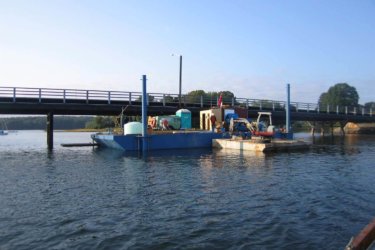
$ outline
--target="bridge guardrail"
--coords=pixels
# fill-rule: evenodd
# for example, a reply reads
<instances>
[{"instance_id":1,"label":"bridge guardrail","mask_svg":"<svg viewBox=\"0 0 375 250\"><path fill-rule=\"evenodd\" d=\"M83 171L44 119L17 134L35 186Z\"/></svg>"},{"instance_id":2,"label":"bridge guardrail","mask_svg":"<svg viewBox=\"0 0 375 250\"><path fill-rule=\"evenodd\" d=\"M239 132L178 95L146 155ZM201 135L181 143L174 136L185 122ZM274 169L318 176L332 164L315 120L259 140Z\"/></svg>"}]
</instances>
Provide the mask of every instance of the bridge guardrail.
<instances>
[{"instance_id":1,"label":"bridge guardrail","mask_svg":"<svg viewBox=\"0 0 375 250\"><path fill-rule=\"evenodd\" d=\"M103 103L111 104L114 102L126 102L129 104L140 102L143 94L139 92L111 91L95 90L65 89L43 88L7 87L0 87L0 102L17 102L17 100L24 100L32 99L42 103L46 100L54 100L58 103L65 103L72 100L79 100L88 103L91 101L103 101ZM313 103L291 102L291 110L297 112L311 112L333 114L360 115L365 116L373 116L373 108L367 109L361 106L355 107L344 106L324 105ZM223 98L223 105L238 106L254 109L263 110L285 110L286 102L284 101L267 100L243 98ZM156 104L164 106L175 106L180 103L178 94L155 93L148 93L148 104ZM181 102L184 107L194 106L197 107L210 107L217 106L218 97L197 97L182 95Z\"/></svg>"}]
</instances>

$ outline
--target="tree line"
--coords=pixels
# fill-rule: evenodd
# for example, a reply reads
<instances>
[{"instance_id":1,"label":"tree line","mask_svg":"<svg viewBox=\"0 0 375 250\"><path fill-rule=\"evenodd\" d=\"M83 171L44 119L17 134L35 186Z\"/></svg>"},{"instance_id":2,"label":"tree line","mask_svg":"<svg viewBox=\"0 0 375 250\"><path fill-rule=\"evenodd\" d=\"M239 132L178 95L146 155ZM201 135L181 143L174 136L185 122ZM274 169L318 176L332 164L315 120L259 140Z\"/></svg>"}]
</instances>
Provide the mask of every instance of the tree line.
<instances>
[{"instance_id":1,"label":"tree line","mask_svg":"<svg viewBox=\"0 0 375 250\"><path fill-rule=\"evenodd\" d=\"M323 107L329 105L334 106L338 106L359 107L359 108L363 107L366 109L375 108L375 102L368 102L363 105L358 104L359 99L359 95L355 87L348 85L350 84L344 83L338 83L333 86L329 88L327 92L322 93L319 98L318 103Z\"/></svg>"},{"instance_id":2,"label":"tree line","mask_svg":"<svg viewBox=\"0 0 375 250\"><path fill-rule=\"evenodd\" d=\"M24 116L20 117L14 117L0 118L0 129L17 130L42 130L46 129L46 120L47 122L46 116ZM84 128L95 118L92 116L54 116L54 129L58 130L73 129L79 129Z\"/></svg>"},{"instance_id":3,"label":"tree line","mask_svg":"<svg viewBox=\"0 0 375 250\"><path fill-rule=\"evenodd\" d=\"M347 83L338 83L329 88L327 92L323 92L320 96L318 100L319 105L325 109L327 105L334 106L343 106L354 107L370 109L375 107L375 102L368 102L363 105L358 104L359 98L358 92L355 87L351 86ZM215 105L218 98L221 94L224 103L232 103L233 98L235 105L241 105L236 100L235 96L232 92L227 90L216 92L206 92L203 90L193 90L184 95L184 101L188 103L200 103L202 96L205 101L209 100ZM278 106L274 108L283 108L277 103L273 103L270 101L262 101L262 107L267 108L274 107L272 106L276 105ZM178 97L165 96L165 102L169 103L178 102ZM150 102L155 101L155 97L151 95L148 96ZM141 97L139 97L137 101L141 101ZM257 103L251 103L256 106L257 106Z\"/></svg>"}]
</instances>

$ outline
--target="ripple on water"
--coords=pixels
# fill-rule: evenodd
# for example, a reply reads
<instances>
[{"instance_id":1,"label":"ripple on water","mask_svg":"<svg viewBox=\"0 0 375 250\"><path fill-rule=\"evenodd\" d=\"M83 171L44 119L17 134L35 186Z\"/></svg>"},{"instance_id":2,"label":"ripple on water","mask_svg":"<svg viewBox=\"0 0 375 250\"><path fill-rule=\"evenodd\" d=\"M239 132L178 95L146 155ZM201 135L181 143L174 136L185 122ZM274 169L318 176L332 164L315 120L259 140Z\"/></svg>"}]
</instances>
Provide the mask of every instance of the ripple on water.
<instances>
[{"instance_id":1,"label":"ripple on water","mask_svg":"<svg viewBox=\"0 0 375 250\"><path fill-rule=\"evenodd\" d=\"M366 139L340 143L323 142L308 152L267 155L226 150L206 150L155 152L144 158L119 152L97 149L81 149L77 150L58 148L49 154L44 145L32 147L0 146L0 190L0 249L189 249L338 249L344 247L352 235L356 234L373 216L375 209L374 181L375 170L371 164L374 160L374 141Z\"/></svg>"}]
</instances>

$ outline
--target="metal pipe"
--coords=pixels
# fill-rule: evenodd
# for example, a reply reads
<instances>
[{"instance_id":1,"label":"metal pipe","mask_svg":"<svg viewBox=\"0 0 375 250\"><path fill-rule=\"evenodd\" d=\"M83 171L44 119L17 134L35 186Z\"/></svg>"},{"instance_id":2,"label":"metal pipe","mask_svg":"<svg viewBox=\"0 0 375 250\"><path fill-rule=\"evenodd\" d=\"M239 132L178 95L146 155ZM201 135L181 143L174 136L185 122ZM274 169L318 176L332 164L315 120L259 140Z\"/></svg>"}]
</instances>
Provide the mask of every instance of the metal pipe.
<instances>
[{"instance_id":1,"label":"metal pipe","mask_svg":"<svg viewBox=\"0 0 375 250\"><path fill-rule=\"evenodd\" d=\"M287 96L286 113L286 132L289 133L291 132L290 121L290 85L288 82L287 87Z\"/></svg>"},{"instance_id":2,"label":"metal pipe","mask_svg":"<svg viewBox=\"0 0 375 250\"><path fill-rule=\"evenodd\" d=\"M180 63L179 67L180 65L179 72L179 108L181 108L181 96L182 80L182 55L180 55Z\"/></svg>"},{"instance_id":3,"label":"metal pipe","mask_svg":"<svg viewBox=\"0 0 375 250\"><path fill-rule=\"evenodd\" d=\"M142 80L142 126L142 151L145 152L146 152L148 148L147 127L147 95L146 84L147 78L146 80L146 75L143 75Z\"/></svg>"}]
</instances>

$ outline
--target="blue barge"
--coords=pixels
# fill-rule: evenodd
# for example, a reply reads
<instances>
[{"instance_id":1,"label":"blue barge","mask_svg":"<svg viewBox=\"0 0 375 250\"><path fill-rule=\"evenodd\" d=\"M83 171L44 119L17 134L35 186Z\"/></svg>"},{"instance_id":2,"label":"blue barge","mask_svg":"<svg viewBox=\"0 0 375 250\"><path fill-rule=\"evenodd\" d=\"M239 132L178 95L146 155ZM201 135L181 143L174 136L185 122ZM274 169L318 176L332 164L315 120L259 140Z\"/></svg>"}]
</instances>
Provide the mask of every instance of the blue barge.
<instances>
[{"instance_id":1,"label":"blue barge","mask_svg":"<svg viewBox=\"0 0 375 250\"><path fill-rule=\"evenodd\" d=\"M134 124L128 123L130 132L127 131L124 135L106 134L97 133L91 136L95 142L102 146L119 149L127 151L140 151L145 152L150 150L173 149L211 148L213 139L229 138L229 134L221 133L216 133L208 131L176 131L159 133L155 134L155 133L148 134L147 129L147 104L146 98L147 94L146 89L146 76L143 74L142 83L142 124Z\"/></svg>"},{"instance_id":2,"label":"blue barge","mask_svg":"<svg viewBox=\"0 0 375 250\"><path fill-rule=\"evenodd\" d=\"M193 131L189 130L169 131L163 131L160 133L148 133L147 105L146 76L144 75L142 80L143 84L142 91L142 123L136 122L131 122L124 125L124 135L108 134L97 133L91 136L96 143L102 146L119 149L127 151L139 151L146 152L150 150L161 150L203 148L211 148L214 142L222 142L226 145L221 147L233 147L243 150L245 144L235 141L229 145L233 141L228 141L232 135L228 133L214 133L214 125L216 121L216 117L214 113L208 116L201 117L201 122L207 120L211 121L212 131ZM286 109L287 117L286 133L275 133L274 126L272 126L271 113L264 112L260 112L256 123L254 126L246 120L250 130L254 136L262 138L274 138L278 135L285 139L292 139L293 135L290 130L290 122L289 109L290 103L289 94L289 84L287 85L288 95L288 104ZM268 115L270 124L265 132L260 130L260 115ZM167 118L158 122L162 124L163 129L168 130L169 128ZM247 141L246 145L250 144L251 148L259 149L258 143L254 144L254 141ZM287 143L283 142L283 148L288 147L295 146L296 143ZM230 119L230 130L234 131L234 119ZM152 120L152 129L157 124L156 120ZM277 148L281 148L279 142ZM228 139L226 140L216 140L218 139Z\"/></svg>"},{"instance_id":3,"label":"blue barge","mask_svg":"<svg viewBox=\"0 0 375 250\"><path fill-rule=\"evenodd\" d=\"M145 137L133 134L127 135L103 134L102 133L94 134L91 136L93 140L102 146L128 151L144 151L155 150L178 149L207 148L212 148L212 139L219 139L230 138L229 134L223 133L215 133L208 131L173 131L173 133L149 134ZM146 147L144 148L143 140L147 140Z\"/></svg>"}]
</instances>

